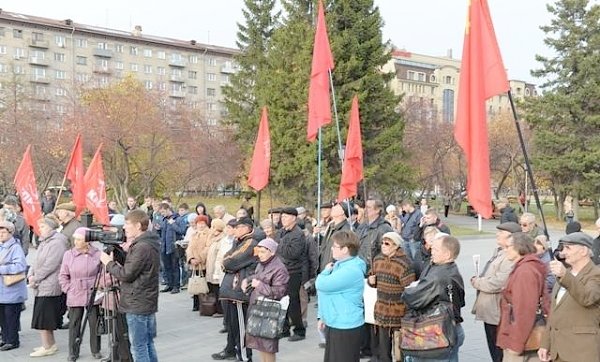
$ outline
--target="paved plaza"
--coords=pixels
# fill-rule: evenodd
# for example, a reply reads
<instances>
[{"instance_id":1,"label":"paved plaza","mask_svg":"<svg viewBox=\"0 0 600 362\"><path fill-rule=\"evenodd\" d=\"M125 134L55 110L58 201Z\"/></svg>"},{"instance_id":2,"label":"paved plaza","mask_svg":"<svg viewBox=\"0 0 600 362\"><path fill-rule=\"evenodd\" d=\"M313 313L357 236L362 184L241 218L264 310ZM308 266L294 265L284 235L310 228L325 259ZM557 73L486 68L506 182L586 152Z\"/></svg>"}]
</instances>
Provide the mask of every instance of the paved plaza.
<instances>
[{"instance_id":1,"label":"paved plaza","mask_svg":"<svg viewBox=\"0 0 600 362\"><path fill-rule=\"evenodd\" d=\"M159 360L168 362L189 361L212 361L211 354L222 350L225 345L226 335L217 333L222 325L222 318L200 317L197 312L192 312L192 300L185 290L175 295L161 293L159 300L159 311L157 315L158 335L155 341ZM475 291L467 281L475 274L472 255L480 253L482 266L491 255L495 244L495 237L492 233L499 221L483 221L483 230L488 233L479 236L465 237L461 238L461 253L458 259L459 268L465 280L466 288L466 306L461 310L465 320L463 324L466 335L465 343L460 350L460 360L466 362L489 361L482 323L475 320L470 312L475 296ZM309 307L309 325L306 339L298 342L281 341L277 360L283 362L303 362L322 361L323 350L318 347L318 334L316 330L316 311L313 300ZM37 360L28 356L33 348L40 345L40 337L37 331L30 329L33 296L30 295L27 305L27 310L22 313L21 348L5 352L0 352L0 362ZM56 355L36 359L42 361L65 361L67 357L67 348L68 330L55 331L59 351ZM476 219L462 216L450 216L447 224L476 228ZM89 333L86 331L79 361L94 361L89 350ZM558 231L551 231L551 238L556 242L558 236L563 235ZM107 352L107 342L103 339L103 354ZM29 256L30 261L35 254L34 249Z\"/></svg>"}]
</instances>

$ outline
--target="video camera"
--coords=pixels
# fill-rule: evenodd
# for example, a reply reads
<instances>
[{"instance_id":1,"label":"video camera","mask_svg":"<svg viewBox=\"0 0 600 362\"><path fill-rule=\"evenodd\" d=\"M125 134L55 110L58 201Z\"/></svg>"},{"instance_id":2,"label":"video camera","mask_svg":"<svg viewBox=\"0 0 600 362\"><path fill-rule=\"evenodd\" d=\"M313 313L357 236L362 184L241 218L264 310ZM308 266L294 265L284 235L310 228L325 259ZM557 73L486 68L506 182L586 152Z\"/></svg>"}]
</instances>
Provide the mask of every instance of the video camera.
<instances>
[{"instance_id":1,"label":"video camera","mask_svg":"<svg viewBox=\"0 0 600 362\"><path fill-rule=\"evenodd\" d=\"M108 254L113 253L115 261L124 266L125 261L126 253L121 246L126 240L126 237L122 229L118 229L117 231L91 230L87 230L85 234L85 238L86 242L100 242L105 246L104 251Z\"/></svg>"}]
</instances>

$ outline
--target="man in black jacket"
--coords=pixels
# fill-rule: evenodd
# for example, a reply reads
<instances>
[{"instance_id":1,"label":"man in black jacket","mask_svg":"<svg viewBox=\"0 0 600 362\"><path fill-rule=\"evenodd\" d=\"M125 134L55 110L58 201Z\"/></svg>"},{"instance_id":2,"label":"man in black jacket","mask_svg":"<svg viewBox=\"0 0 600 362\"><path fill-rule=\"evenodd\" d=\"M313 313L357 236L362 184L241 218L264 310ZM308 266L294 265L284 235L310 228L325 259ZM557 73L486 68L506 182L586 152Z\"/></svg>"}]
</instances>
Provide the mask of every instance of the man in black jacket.
<instances>
[{"instance_id":1,"label":"man in black jacket","mask_svg":"<svg viewBox=\"0 0 600 362\"><path fill-rule=\"evenodd\" d=\"M289 336L288 341L297 341L305 339L306 329L302 320L300 297L299 293L302 286L303 267L306 263L308 259L306 244L304 234L297 224L297 210L292 207L286 207L281 210L281 219L282 227L277 234L277 240L279 244L277 250L277 254L281 259L289 272L288 293L290 299L290 303L287 316L283 336L290 334L290 326L288 320L290 320L294 328L294 335Z\"/></svg>"},{"instance_id":2,"label":"man in black jacket","mask_svg":"<svg viewBox=\"0 0 600 362\"><path fill-rule=\"evenodd\" d=\"M154 362L158 360L153 340L156 335L156 321L155 314L158 309L158 294L160 259L159 253L160 243L158 236L154 233L148 230L149 220L148 216L143 210L135 210L128 213L125 217L124 232L131 244L123 266L113 260L113 254L102 253L101 260L110 274L120 281L121 287L119 310L126 314L127 323L132 355L135 361L147 361Z\"/></svg>"}]
</instances>

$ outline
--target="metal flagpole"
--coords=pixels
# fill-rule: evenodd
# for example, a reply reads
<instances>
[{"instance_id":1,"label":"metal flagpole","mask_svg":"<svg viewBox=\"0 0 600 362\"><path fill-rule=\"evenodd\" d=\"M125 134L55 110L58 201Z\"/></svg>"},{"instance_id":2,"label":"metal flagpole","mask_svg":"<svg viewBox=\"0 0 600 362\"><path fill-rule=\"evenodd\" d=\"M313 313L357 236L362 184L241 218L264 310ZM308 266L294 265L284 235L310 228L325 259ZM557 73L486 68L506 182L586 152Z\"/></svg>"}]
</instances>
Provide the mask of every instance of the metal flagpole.
<instances>
[{"instance_id":1,"label":"metal flagpole","mask_svg":"<svg viewBox=\"0 0 600 362\"><path fill-rule=\"evenodd\" d=\"M339 119L337 109L337 105L333 83L331 68L328 71L331 89L333 102L333 107L336 126L338 142L338 156L340 160L340 164L343 165L343 162L344 158L341 137L341 133L339 123Z\"/></svg>"},{"instance_id":2,"label":"metal flagpole","mask_svg":"<svg viewBox=\"0 0 600 362\"><path fill-rule=\"evenodd\" d=\"M514 120L523 154L526 167L526 172L529 177L529 179L536 204L540 214L542 220L544 231L545 236L550 240L550 239L545 219L543 211L539 197L538 190L536 186L533 173L530 162L525 145L523 137L514 102L511 91L510 90L507 92L512 111Z\"/></svg>"}]
</instances>

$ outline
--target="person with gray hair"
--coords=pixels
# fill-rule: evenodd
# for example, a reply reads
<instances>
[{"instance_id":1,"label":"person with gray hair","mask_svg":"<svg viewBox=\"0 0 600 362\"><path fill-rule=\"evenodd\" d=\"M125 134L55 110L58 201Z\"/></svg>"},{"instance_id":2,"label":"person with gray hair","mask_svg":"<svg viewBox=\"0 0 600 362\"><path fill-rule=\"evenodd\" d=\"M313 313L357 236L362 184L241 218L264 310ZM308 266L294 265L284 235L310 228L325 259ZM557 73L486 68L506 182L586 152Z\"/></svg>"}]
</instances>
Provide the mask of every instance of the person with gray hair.
<instances>
[{"instance_id":1,"label":"person with gray hair","mask_svg":"<svg viewBox=\"0 0 600 362\"><path fill-rule=\"evenodd\" d=\"M15 196L7 196L4 200L3 204L3 208L11 210L15 215L15 220L11 222L15 225L15 232L13 236L19 241L24 252L27 257L30 245L30 229L25 220L21 214L21 209L19 201Z\"/></svg>"},{"instance_id":2,"label":"person with gray hair","mask_svg":"<svg viewBox=\"0 0 600 362\"><path fill-rule=\"evenodd\" d=\"M217 205L213 208L213 212L216 218L223 220L226 224L230 221L236 219L233 215L229 214L226 209L225 206L221 205Z\"/></svg>"}]
</instances>

